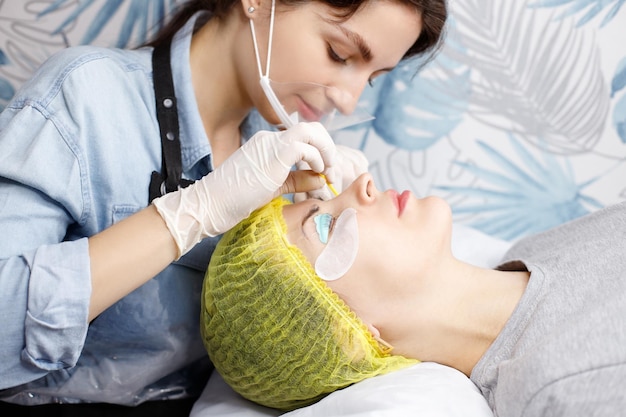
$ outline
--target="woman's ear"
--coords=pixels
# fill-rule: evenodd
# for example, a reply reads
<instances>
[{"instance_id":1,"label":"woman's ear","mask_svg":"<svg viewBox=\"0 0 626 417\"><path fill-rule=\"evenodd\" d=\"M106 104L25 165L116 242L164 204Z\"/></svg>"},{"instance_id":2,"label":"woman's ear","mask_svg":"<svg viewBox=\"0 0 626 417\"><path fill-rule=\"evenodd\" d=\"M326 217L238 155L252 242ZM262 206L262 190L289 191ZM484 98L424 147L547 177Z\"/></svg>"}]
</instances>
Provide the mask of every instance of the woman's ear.
<instances>
[{"instance_id":1,"label":"woman's ear","mask_svg":"<svg viewBox=\"0 0 626 417\"><path fill-rule=\"evenodd\" d=\"M245 15L249 18L253 18L252 17L256 11L260 8L260 1L258 0L242 0L242 6L244 14Z\"/></svg>"}]
</instances>

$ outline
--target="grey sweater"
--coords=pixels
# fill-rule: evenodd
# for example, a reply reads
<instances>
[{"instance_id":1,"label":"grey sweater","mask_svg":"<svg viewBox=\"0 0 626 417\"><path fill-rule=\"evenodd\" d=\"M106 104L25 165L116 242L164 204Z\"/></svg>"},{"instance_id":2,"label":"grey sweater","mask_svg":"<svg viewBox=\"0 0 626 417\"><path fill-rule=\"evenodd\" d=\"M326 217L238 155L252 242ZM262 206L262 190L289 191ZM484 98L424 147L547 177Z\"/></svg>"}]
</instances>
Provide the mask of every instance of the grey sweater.
<instances>
[{"instance_id":1,"label":"grey sweater","mask_svg":"<svg viewBox=\"0 0 626 417\"><path fill-rule=\"evenodd\" d=\"M527 288L518 305L498 337L473 369L471 380L478 386L496 415L505 417L526 416L626 416L626 202L599 211L544 233L521 240L506 253L499 270L528 270L531 274Z\"/></svg>"}]
</instances>

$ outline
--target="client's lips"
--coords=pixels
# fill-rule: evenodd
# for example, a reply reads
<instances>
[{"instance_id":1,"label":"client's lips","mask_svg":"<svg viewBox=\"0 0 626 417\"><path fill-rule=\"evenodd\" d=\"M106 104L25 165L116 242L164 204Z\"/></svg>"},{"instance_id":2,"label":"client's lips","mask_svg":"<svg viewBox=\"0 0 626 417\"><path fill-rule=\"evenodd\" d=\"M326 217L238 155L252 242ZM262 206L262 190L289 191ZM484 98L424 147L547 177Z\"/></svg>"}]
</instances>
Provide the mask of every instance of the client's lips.
<instances>
[{"instance_id":1,"label":"client's lips","mask_svg":"<svg viewBox=\"0 0 626 417\"><path fill-rule=\"evenodd\" d=\"M392 202L396 208L397 213L399 218L401 213L400 198L400 196L398 192L394 190L391 189L386 191L389 193Z\"/></svg>"},{"instance_id":2,"label":"client's lips","mask_svg":"<svg viewBox=\"0 0 626 417\"><path fill-rule=\"evenodd\" d=\"M411 191L406 190L401 194L400 194L398 198L399 212L399 216L402 215L402 214L411 195Z\"/></svg>"}]
</instances>

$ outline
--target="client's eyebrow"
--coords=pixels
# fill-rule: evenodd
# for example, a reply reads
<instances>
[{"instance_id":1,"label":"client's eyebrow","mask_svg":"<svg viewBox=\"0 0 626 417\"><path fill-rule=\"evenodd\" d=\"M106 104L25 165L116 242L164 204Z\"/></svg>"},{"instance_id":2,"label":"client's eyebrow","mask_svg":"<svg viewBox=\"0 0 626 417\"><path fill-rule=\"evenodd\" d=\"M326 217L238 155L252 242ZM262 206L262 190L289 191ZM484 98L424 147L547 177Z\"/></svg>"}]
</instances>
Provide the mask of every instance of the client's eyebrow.
<instances>
[{"instance_id":1,"label":"client's eyebrow","mask_svg":"<svg viewBox=\"0 0 626 417\"><path fill-rule=\"evenodd\" d=\"M313 205L309 210L307 214L304 217L302 221L302 226L310 219L312 215L319 211L319 209L320 209L318 205Z\"/></svg>"},{"instance_id":2,"label":"client's eyebrow","mask_svg":"<svg viewBox=\"0 0 626 417\"><path fill-rule=\"evenodd\" d=\"M316 213L320 210L319 206L317 204L313 204L307 213L304 217L301 224L301 229L302 233L307 239L308 241L308 237L305 231L304 227L307 221Z\"/></svg>"}]
</instances>

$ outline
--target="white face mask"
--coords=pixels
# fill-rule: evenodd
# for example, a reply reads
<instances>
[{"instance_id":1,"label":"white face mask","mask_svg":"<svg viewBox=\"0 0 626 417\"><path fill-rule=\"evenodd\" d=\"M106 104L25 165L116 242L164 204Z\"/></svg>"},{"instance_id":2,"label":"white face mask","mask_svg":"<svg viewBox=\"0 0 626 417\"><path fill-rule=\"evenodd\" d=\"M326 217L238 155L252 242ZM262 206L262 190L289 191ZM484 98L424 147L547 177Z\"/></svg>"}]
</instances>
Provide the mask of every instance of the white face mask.
<instances>
[{"instance_id":1,"label":"white face mask","mask_svg":"<svg viewBox=\"0 0 626 417\"><path fill-rule=\"evenodd\" d=\"M337 130L373 119L372 115L360 109L356 110L350 114L341 113L338 106L347 100L353 100L350 94L335 87L330 87L310 82L296 82L280 83L270 80L269 76L275 9L275 0L272 0L266 65L265 74L263 74L256 37L254 23L250 18L250 23L261 86L267 99L281 121L283 127L288 128L301 121L318 121L329 131ZM294 86L300 91L305 91L309 100L317 105L316 109L320 114L307 117L296 112L289 114L280 101L276 93L286 89L294 90Z\"/></svg>"}]
</instances>

